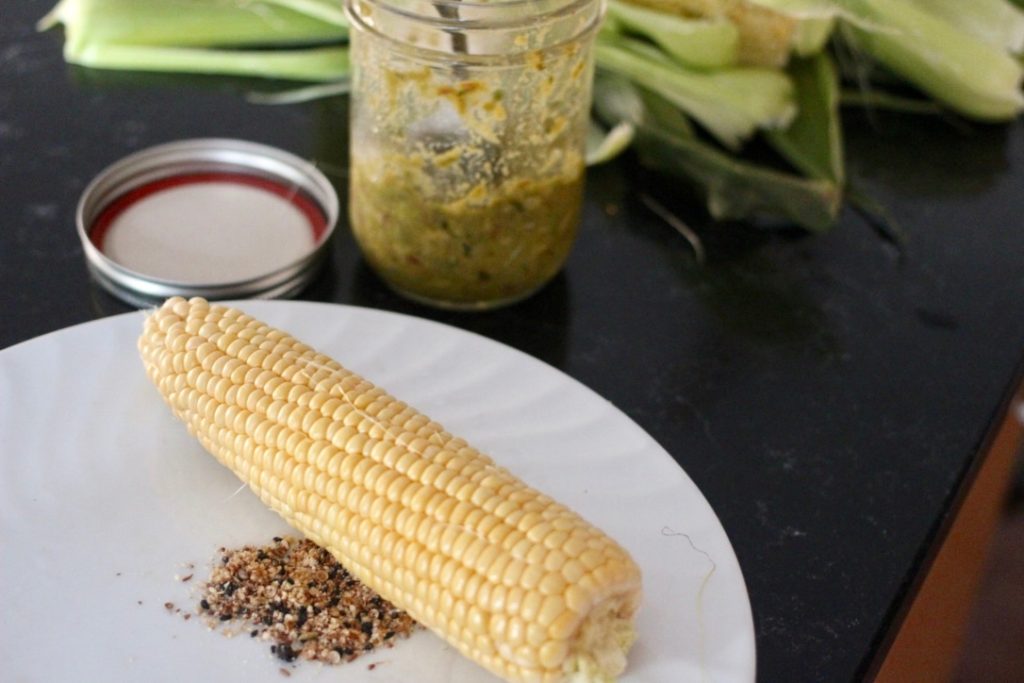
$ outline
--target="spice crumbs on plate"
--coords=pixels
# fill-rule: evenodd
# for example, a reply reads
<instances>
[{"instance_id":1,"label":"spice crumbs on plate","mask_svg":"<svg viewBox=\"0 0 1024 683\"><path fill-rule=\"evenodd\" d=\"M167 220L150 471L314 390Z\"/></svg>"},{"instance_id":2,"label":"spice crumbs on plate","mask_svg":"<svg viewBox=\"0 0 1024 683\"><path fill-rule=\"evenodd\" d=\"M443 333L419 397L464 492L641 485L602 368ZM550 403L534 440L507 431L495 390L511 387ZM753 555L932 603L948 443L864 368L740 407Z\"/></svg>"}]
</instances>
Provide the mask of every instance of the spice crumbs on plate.
<instances>
[{"instance_id":1,"label":"spice crumbs on plate","mask_svg":"<svg viewBox=\"0 0 1024 683\"><path fill-rule=\"evenodd\" d=\"M308 540L275 537L272 544L261 548L249 546L232 550L219 548L219 557L202 589L199 612L213 629L228 626L227 622L242 622L241 628L230 634L248 633L249 637L272 641L271 652L282 661L313 660L334 664L355 659L362 654L393 645L399 638L406 637L420 627L409 615L385 600L346 571L327 551Z\"/></svg>"}]
</instances>

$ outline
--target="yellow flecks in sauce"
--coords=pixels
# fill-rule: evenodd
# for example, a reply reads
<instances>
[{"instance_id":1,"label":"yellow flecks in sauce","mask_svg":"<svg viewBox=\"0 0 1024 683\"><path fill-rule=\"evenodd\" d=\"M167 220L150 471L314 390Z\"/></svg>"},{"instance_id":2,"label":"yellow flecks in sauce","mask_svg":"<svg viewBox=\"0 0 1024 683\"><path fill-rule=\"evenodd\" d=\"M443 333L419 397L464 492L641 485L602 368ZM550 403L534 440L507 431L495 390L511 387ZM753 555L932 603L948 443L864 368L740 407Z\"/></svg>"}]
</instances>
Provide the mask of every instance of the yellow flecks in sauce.
<instances>
[{"instance_id":1,"label":"yellow flecks in sauce","mask_svg":"<svg viewBox=\"0 0 1024 683\"><path fill-rule=\"evenodd\" d=\"M461 150L457 148L452 148L433 157L432 161L434 168L444 168L458 161L461 157Z\"/></svg>"},{"instance_id":2,"label":"yellow flecks in sauce","mask_svg":"<svg viewBox=\"0 0 1024 683\"><path fill-rule=\"evenodd\" d=\"M444 85L438 86L436 91L438 96L445 98L451 101L459 113L464 115L469 107L486 94L484 85L478 81L473 80L471 81L463 81L454 85Z\"/></svg>"},{"instance_id":3,"label":"yellow flecks in sauce","mask_svg":"<svg viewBox=\"0 0 1024 683\"><path fill-rule=\"evenodd\" d=\"M559 271L574 241L580 214L584 173L582 139L587 113L579 104L589 100L589 62L579 45L562 45L537 51L530 46L544 43L539 32L513 37L519 51L507 66L482 68L473 65L417 67L414 61L380 53L359 56L368 116L360 125L370 138L353 137L349 211L353 232L369 264L392 286L415 297L462 306L522 298L545 283Z\"/></svg>"},{"instance_id":4,"label":"yellow flecks in sauce","mask_svg":"<svg viewBox=\"0 0 1024 683\"><path fill-rule=\"evenodd\" d=\"M404 158L387 158L372 165L362 163L353 167L350 208L354 233L369 263L391 284L401 290L433 300L457 304L512 299L527 295L557 274L575 238L582 199L583 161L564 165L566 173L543 179L516 177L496 186L478 182L459 199L449 200L431 197L423 191L428 182L421 167Z\"/></svg>"}]
</instances>

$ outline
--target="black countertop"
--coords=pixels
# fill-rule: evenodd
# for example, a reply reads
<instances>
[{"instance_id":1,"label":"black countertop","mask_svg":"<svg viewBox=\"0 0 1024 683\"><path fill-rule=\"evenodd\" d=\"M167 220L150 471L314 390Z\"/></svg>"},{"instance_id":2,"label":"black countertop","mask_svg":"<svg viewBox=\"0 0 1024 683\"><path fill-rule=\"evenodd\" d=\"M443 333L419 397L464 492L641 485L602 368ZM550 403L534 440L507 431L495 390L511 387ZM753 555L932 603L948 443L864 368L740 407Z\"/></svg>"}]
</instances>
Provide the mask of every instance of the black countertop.
<instances>
[{"instance_id":1,"label":"black countertop","mask_svg":"<svg viewBox=\"0 0 1024 683\"><path fill-rule=\"evenodd\" d=\"M627 160L591 172L582 233L564 273L532 300L498 312L473 315L438 312L405 302L387 291L366 268L343 222L324 271L302 297L406 312L469 329L530 353L585 383L632 417L676 458L715 508L738 554L751 596L757 637L759 678L766 681L844 681L862 677L881 650L985 446L990 430L1001 419L1024 352L1024 125L979 126L945 118L847 115L850 172L859 189L889 207L906 232L906 246L897 248L849 209L834 231L822 237L709 222L675 182L641 175ZM67 67L60 58L60 33L37 35L32 23L49 9L49 0L4 3L0 46L0 348L76 323L130 310L90 283L73 224L75 203L86 183L105 165L145 146L188 137L227 136L275 144L318 162L344 193L346 107L343 98L280 107L249 104L244 94L268 84L234 79L108 74ZM698 267L684 240L644 208L634 189L641 186L699 230L709 252L708 264Z\"/></svg>"}]
</instances>

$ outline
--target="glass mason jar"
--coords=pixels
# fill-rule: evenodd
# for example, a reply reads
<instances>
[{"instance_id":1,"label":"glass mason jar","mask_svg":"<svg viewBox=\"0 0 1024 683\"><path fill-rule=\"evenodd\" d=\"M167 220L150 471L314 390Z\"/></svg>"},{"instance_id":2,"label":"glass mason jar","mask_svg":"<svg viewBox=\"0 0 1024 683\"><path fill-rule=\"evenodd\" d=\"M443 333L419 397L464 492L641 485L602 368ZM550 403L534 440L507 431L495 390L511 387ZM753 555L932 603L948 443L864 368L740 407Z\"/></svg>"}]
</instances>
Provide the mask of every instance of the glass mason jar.
<instances>
[{"instance_id":1,"label":"glass mason jar","mask_svg":"<svg viewBox=\"0 0 1024 683\"><path fill-rule=\"evenodd\" d=\"M593 64L591 45L604 11L602 0L345 0L351 28L352 69L349 212L352 229L368 263L396 291L418 301L449 308L488 309L525 298L549 281L564 265L577 231L583 194L585 139L590 106Z\"/></svg>"}]
</instances>

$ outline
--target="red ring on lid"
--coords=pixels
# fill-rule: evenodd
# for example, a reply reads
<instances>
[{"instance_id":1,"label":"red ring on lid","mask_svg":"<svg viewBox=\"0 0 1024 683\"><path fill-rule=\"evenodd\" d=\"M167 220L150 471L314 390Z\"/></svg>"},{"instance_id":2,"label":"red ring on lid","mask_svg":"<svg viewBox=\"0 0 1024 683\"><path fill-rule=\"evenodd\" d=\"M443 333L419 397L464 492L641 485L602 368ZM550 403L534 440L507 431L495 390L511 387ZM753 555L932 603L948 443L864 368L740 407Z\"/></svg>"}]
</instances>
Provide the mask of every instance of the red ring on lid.
<instances>
[{"instance_id":1,"label":"red ring on lid","mask_svg":"<svg viewBox=\"0 0 1024 683\"><path fill-rule=\"evenodd\" d=\"M192 184L227 183L252 187L268 192L286 200L301 212L308 222L315 243L319 243L327 231L327 218L323 210L315 202L302 192L286 185L263 177L233 172L206 172L179 175L159 179L135 188L118 197L103 208L90 227L88 233L90 239L97 249L103 251L104 238L111 227L125 211L142 200L166 190Z\"/></svg>"},{"instance_id":2,"label":"red ring on lid","mask_svg":"<svg viewBox=\"0 0 1024 683\"><path fill-rule=\"evenodd\" d=\"M283 150L253 142L221 138L207 138L173 142L142 150L109 165L84 189L76 213L77 230L89 268L99 285L132 304L148 305L170 296L203 296L210 299L268 298L294 295L308 283L323 260L339 214L339 200L330 182L312 163Z\"/></svg>"}]
</instances>

